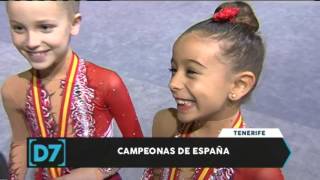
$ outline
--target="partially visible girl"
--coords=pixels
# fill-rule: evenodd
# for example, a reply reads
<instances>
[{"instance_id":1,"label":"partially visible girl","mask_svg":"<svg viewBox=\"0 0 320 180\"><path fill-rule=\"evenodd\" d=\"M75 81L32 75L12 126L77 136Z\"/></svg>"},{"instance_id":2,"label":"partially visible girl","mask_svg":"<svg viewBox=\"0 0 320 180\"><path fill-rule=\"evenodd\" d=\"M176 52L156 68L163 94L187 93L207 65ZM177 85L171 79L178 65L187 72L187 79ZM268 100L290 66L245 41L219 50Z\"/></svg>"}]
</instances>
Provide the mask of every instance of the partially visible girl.
<instances>
[{"instance_id":1,"label":"partially visible girl","mask_svg":"<svg viewBox=\"0 0 320 180\"><path fill-rule=\"evenodd\" d=\"M215 11L213 16L192 26L183 33L176 41L173 48L173 53L170 70L172 74L169 87L177 104L177 108L169 108L160 111L155 115L152 132L154 137L217 137L222 128L237 128L246 127L241 113L240 106L249 96L257 84L263 63L265 51L264 45L262 39L257 32L259 25L252 8L246 2L227 2L220 5ZM280 180L284 179L280 169L274 168L202 168L148 168L144 171L143 179L220 179L225 180L229 179L238 180Z\"/></svg>"},{"instance_id":2,"label":"partially visible girl","mask_svg":"<svg viewBox=\"0 0 320 180\"><path fill-rule=\"evenodd\" d=\"M24 179L26 172L26 141L27 137L98 137L105 138L112 137L112 119L115 119L124 137L143 137L142 132L132 102L125 85L117 73L113 71L96 65L79 57L70 46L70 39L80 31L81 16L79 12L79 1L7 1L7 9L12 39L14 45L30 64L31 68L26 71L10 77L6 80L1 90L4 106L9 118L12 130L12 141L10 155L10 179ZM109 178L110 179L120 179L117 168L80 168L76 169L64 168L37 168L35 176L36 180L54 179L73 180L92 180Z\"/></svg>"}]
</instances>

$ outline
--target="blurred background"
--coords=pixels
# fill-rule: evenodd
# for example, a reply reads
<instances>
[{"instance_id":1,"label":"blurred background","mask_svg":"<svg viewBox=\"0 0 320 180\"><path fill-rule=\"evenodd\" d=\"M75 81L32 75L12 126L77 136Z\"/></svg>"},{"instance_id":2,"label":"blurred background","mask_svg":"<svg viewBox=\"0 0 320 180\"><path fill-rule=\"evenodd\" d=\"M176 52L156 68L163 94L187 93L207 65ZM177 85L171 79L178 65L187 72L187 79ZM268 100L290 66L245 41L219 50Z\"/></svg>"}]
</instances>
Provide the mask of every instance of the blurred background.
<instances>
[{"instance_id":1,"label":"blurred background","mask_svg":"<svg viewBox=\"0 0 320 180\"><path fill-rule=\"evenodd\" d=\"M320 110L320 77L319 73L320 67L319 59L320 25L320 3L313 1L302 1L298 2L290 1L255 1L250 3L255 11L260 23L260 32L265 41L267 52L263 72L258 85L250 101L242 107L245 120L250 127L269 127L280 128L291 151L291 155L283 168L286 179L319 179L318 164L320 160L320 135L319 131L320 125L318 114ZM220 2L200 1L117 1L106 2L81 2L81 11L83 18L80 34L72 39L72 45L75 51L83 58L88 59L97 64L115 70L122 77L127 86L131 96L145 136L151 136L152 117L159 109L176 106L167 87L170 75L169 71L172 45L177 37L190 26L211 16L213 12ZM12 45L4 2L0 2L0 85L10 75L15 74L29 68L28 64ZM8 159L11 130L1 102L0 107L0 152ZM122 168L121 173L123 179L140 179L143 168ZM121 136L118 130L116 128L116 136Z\"/></svg>"}]
</instances>

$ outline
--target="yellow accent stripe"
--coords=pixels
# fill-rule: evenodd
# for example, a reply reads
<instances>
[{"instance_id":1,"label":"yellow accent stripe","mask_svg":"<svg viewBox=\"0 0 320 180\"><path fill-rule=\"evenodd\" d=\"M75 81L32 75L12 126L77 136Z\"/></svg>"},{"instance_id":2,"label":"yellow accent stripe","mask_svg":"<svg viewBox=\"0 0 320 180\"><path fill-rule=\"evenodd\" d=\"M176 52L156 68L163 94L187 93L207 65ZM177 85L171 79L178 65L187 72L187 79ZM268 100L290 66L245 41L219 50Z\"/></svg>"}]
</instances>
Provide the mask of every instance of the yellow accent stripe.
<instances>
[{"instance_id":1,"label":"yellow accent stripe","mask_svg":"<svg viewBox=\"0 0 320 180\"><path fill-rule=\"evenodd\" d=\"M243 121L242 115L240 114L237 120L237 121L233 127L234 128L240 128ZM198 179L199 180L204 180L204 179L206 175L210 169L211 168L204 168L201 173ZM172 168L171 171L171 173L169 177L169 180L174 180L176 169L177 168ZM183 131L182 137L186 137L188 129L189 129L191 124L187 124L187 126L188 127L184 128L184 133Z\"/></svg>"},{"instance_id":2,"label":"yellow accent stripe","mask_svg":"<svg viewBox=\"0 0 320 180\"><path fill-rule=\"evenodd\" d=\"M61 168L56 168L58 176L61 176L62 175Z\"/></svg>"},{"instance_id":3,"label":"yellow accent stripe","mask_svg":"<svg viewBox=\"0 0 320 180\"><path fill-rule=\"evenodd\" d=\"M68 119L67 115L69 107L69 103L71 98L71 92L73 84L75 77L78 64L78 59L76 55L72 54L73 58L73 60L71 66L72 66L71 69L70 76L67 82L65 98L64 97L65 101L62 108L63 113L62 116L61 122L60 137L65 137L65 132L67 124L68 123L66 123ZM58 176L61 176L62 172L61 168L55 168Z\"/></svg>"},{"instance_id":4,"label":"yellow accent stripe","mask_svg":"<svg viewBox=\"0 0 320 180\"><path fill-rule=\"evenodd\" d=\"M240 128L242 121L242 117L241 114L238 120L234 126L233 128Z\"/></svg>"},{"instance_id":5,"label":"yellow accent stripe","mask_svg":"<svg viewBox=\"0 0 320 180\"><path fill-rule=\"evenodd\" d=\"M43 122L43 117L41 111L40 101L39 90L37 82L38 81L36 76L34 74L33 79L33 90L35 103L35 107L38 121L40 130L41 132L41 136L45 138L46 137L47 137L46 131ZM56 168L49 168L49 171L52 177L53 178L54 178L58 177L56 172L55 169Z\"/></svg>"},{"instance_id":6,"label":"yellow accent stripe","mask_svg":"<svg viewBox=\"0 0 320 180\"><path fill-rule=\"evenodd\" d=\"M204 179L206 175L209 170L209 168L204 168L199 177L198 180L204 180Z\"/></svg>"},{"instance_id":7,"label":"yellow accent stripe","mask_svg":"<svg viewBox=\"0 0 320 180\"><path fill-rule=\"evenodd\" d=\"M35 108L37 116L37 121L38 119L39 126L41 133L42 137L47 137L45 128L43 123L43 119L41 111L40 103L39 90L37 84L37 79L36 75L33 75L33 89L35 104Z\"/></svg>"},{"instance_id":8,"label":"yellow accent stripe","mask_svg":"<svg viewBox=\"0 0 320 180\"><path fill-rule=\"evenodd\" d=\"M237 121L233 127L234 128L240 128L243 121L242 115L240 114L238 119L237 120ZM204 168L199 177L198 180L204 180L204 179L210 168Z\"/></svg>"},{"instance_id":9,"label":"yellow accent stripe","mask_svg":"<svg viewBox=\"0 0 320 180\"><path fill-rule=\"evenodd\" d=\"M68 118L67 115L71 93L72 87L76 72L76 70L78 63L78 59L74 54L74 62L73 62L71 71L70 76L67 82L66 92L65 97L65 101L63 107L63 112L62 116L61 125L60 137L64 137L65 135L65 131L67 123L66 122Z\"/></svg>"},{"instance_id":10,"label":"yellow accent stripe","mask_svg":"<svg viewBox=\"0 0 320 180\"><path fill-rule=\"evenodd\" d=\"M49 168L50 173L52 178L56 178L57 176L55 169L56 168Z\"/></svg>"},{"instance_id":11,"label":"yellow accent stripe","mask_svg":"<svg viewBox=\"0 0 320 180\"><path fill-rule=\"evenodd\" d=\"M76 72L78 64L78 59L76 55L72 54L74 60L73 61L71 69L70 76L67 82L66 93L64 98L64 102L63 106L61 110L63 111L61 122L60 137L65 137L65 133L68 117L67 117L69 106L70 99L71 95L72 92L71 92L73 84L76 74ZM41 103L39 92L40 94L40 89L38 86L38 81L36 75L33 75L32 79L33 85L33 91L34 95L35 107L37 118L42 137L47 137L46 130L44 126L42 112L41 107ZM53 179L57 177L62 175L61 168L48 168L49 171ZM35 70L34 73L36 73Z\"/></svg>"},{"instance_id":12,"label":"yellow accent stripe","mask_svg":"<svg viewBox=\"0 0 320 180\"><path fill-rule=\"evenodd\" d=\"M174 180L175 176L176 168L172 168L170 176L170 178L168 179L173 180Z\"/></svg>"}]
</instances>

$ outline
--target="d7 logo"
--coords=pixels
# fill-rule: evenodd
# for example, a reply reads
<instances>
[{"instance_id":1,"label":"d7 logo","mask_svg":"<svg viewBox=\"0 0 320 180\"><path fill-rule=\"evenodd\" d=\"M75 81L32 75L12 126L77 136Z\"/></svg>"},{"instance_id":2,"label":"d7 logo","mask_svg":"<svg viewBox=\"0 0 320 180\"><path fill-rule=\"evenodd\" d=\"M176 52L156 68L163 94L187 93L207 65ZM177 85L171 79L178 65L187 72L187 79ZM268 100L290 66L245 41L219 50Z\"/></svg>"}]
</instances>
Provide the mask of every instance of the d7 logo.
<instances>
[{"instance_id":1,"label":"d7 logo","mask_svg":"<svg viewBox=\"0 0 320 180\"><path fill-rule=\"evenodd\" d=\"M27 157L28 163L28 167L65 167L66 165L66 141L65 139L57 138L28 138L28 144L27 151L28 155Z\"/></svg>"}]
</instances>

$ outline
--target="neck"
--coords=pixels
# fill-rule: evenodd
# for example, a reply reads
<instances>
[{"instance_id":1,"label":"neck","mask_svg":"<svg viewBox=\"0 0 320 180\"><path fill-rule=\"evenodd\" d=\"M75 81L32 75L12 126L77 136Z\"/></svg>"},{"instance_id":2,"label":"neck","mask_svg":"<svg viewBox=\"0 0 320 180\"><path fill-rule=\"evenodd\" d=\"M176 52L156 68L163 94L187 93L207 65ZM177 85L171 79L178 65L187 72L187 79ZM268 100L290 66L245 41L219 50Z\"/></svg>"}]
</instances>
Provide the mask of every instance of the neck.
<instances>
[{"instance_id":1,"label":"neck","mask_svg":"<svg viewBox=\"0 0 320 180\"><path fill-rule=\"evenodd\" d=\"M232 127L236 120L238 114L240 110L240 107L234 107L229 109L228 109L221 113L213 115L209 118L206 118L206 120L202 120L196 121L193 129L192 136L197 137L217 137L219 134L222 128L232 128Z\"/></svg>"},{"instance_id":2,"label":"neck","mask_svg":"<svg viewBox=\"0 0 320 180\"><path fill-rule=\"evenodd\" d=\"M66 75L69 68L71 62L72 50L69 48L67 52L61 59L56 61L48 68L43 70L39 70L40 77L39 78L43 80L47 80L49 81L55 79L64 79Z\"/></svg>"}]
</instances>

